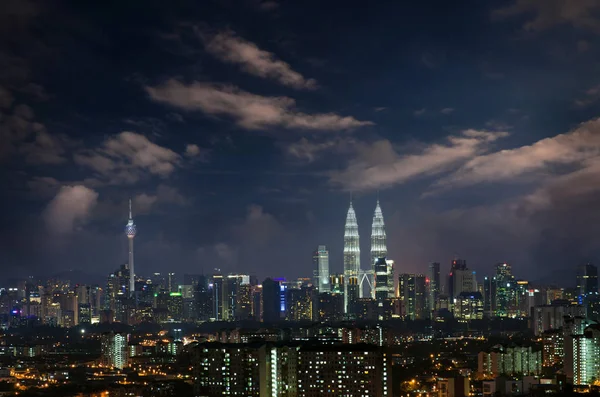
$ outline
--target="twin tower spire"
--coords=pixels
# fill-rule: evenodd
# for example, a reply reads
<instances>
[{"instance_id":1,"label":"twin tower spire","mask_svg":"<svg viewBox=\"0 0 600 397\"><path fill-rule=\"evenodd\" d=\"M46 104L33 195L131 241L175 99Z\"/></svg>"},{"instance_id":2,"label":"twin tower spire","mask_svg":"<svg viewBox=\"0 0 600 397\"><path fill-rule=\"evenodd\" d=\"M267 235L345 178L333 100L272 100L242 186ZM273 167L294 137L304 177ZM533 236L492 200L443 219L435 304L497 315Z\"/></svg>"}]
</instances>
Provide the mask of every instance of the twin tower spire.
<instances>
[{"instance_id":1,"label":"twin tower spire","mask_svg":"<svg viewBox=\"0 0 600 397\"><path fill-rule=\"evenodd\" d=\"M351 200L346 219L344 235L344 291L345 307L347 312L349 303L354 301L361 295L361 277L363 274L370 275L372 280L374 273L374 265L378 258L383 258L387 257L387 250L385 226L382 212L379 201L377 201L372 223L370 258L371 260L370 269L365 272L361 271L360 260L360 248L358 226L356 215ZM372 282L369 281L373 290Z\"/></svg>"}]
</instances>

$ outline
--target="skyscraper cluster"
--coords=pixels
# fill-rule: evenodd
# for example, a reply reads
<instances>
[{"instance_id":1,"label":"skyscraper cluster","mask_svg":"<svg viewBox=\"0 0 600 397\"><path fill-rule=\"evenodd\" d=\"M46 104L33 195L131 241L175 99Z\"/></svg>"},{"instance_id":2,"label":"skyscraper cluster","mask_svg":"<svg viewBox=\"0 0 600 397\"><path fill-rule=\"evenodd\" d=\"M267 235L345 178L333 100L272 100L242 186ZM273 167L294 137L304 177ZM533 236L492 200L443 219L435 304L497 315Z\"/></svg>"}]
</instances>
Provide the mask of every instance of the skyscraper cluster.
<instances>
[{"instance_id":1,"label":"skyscraper cluster","mask_svg":"<svg viewBox=\"0 0 600 397\"><path fill-rule=\"evenodd\" d=\"M387 259L387 239L384 219L379 200L377 200L372 222L370 256L371 262L368 269L361 269L360 260L360 239L356 214L351 201L347 214L344 232L344 305L345 313L356 311L354 306L363 295L363 290L367 288L371 299L375 299L379 301L378 305L382 305L381 300L395 297L393 266L393 261Z\"/></svg>"}]
</instances>

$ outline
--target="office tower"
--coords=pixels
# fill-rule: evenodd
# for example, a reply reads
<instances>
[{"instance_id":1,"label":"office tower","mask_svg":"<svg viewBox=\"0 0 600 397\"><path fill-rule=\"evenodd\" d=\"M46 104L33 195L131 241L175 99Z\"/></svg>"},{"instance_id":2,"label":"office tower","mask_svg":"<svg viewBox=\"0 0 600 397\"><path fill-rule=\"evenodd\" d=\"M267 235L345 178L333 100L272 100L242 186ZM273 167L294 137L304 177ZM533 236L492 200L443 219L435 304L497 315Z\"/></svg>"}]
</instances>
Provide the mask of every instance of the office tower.
<instances>
[{"instance_id":1,"label":"office tower","mask_svg":"<svg viewBox=\"0 0 600 397\"><path fill-rule=\"evenodd\" d=\"M229 275L223 278L222 303L223 301L223 321L234 321L235 317L238 288L240 284L240 279L235 275Z\"/></svg>"},{"instance_id":2,"label":"office tower","mask_svg":"<svg viewBox=\"0 0 600 397\"><path fill-rule=\"evenodd\" d=\"M176 274L172 272L169 272L167 276L167 288L169 292L178 292L178 287L176 279Z\"/></svg>"},{"instance_id":3,"label":"office tower","mask_svg":"<svg viewBox=\"0 0 600 397\"><path fill-rule=\"evenodd\" d=\"M516 289L516 284L511 271L511 266L506 263L500 263L496 265L496 297L495 301L496 305L496 316L504 317L516 315L515 301Z\"/></svg>"},{"instance_id":4,"label":"office tower","mask_svg":"<svg viewBox=\"0 0 600 397\"><path fill-rule=\"evenodd\" d=\"M318 282L316 286L319 290L319 292L330 292L329 254L325 245L319 245L317 249L313 255L313 268L316 268L318 277Z\"/></svg>"},{"instance_id":5,"label":"office tower","mask_svg":"<svg viewBox=\"0 0 600 397\"><path fill-rule=\"evenodd\" d=\"M133 241L135 236L137 232L137 228L133 221L132 214L132 209L131 198L129 201L129 218L125 228L126 235L128 239L129 245L129 296L135 296L135 282L134 259L134 255L133 248L134 246Z\"/></svg>"},{"instance_id":6,"label":"office tower","mask_svg":"<svg viewBox=\"0 0 600 397\"><path fill-rule=\"evenodd\" d=\"M452 299L464 292L476 292L478 289L476 277L476 273L472 271L467 268L463 269L457 269L453 271L453 296L451 296Z\"/></svg>"},{"instance_id":7,"label":"office tower","mask_svg":"<svg viewBox=\"0 0 600 397\"><path fill-rule=\"evenodd\" d=\"M374 268L375 280L375 299L379 305L382 305L384 300L388 298L389 294L389 284L388 279L389 275L387 262L385 257L379 257L373 264Z\"/></svg>"},{"instance_id":8,"label":"office tower","mask_svg":"<svg viewBox=\"0 0 600 397\"><path fill-rule=\"evenodd\" d=\"M354 301L359 298L359 285L358 280L360 268L360 251L358 226L355 212L351 201L347 214L344 233L344 312L348 313L352 311L348 309Z\"/></svg>"},{"instance_id":9,"label":"office tower","mask_svg":"<svg viewBox=\"0 0 600 397\"><path fill-rule=\"evenodd\" d=\"M271 323L280 321L281 317L281 286L280 282L267 277L262 284L262 296L263 322Z\"/></svg>"},{"instance_id":10,"label":"office tower","mask_svg":"<svg viewBox=\"0 0 600 397\"><path fill-rule=\"evenodd\" d=\"M454 272L458 270L466 270L467 268L466 260L456 258L451 263L451 268L450 272L448 276L448 283L447 285L448 289L447 293L450 299L452 299L456 296L456 292L454 290Z\"/></svg>"},{"instance_id":11,"label":"office tower","mask_svg":"<svg viewBox=\"0 0 600 397\"><path fill-rule=\"evenodd\" d=\"M198 282L195 288L194 298L196 307L196 315L198 320L203 321L207 321L213 318L213 307L211 291L209 288L209 277L202 275L198 277Z\"/></svg>"},{"instance_id":12,"label":"office tower","mask_svg":"<svg viewBox=\"0 0 600 397\"><path fill-rule=\"evenodd\" d=\"M159 289L167 290L168 288L168 284L166 278L160 273L153 273L152 277L151 278L152 283L154 286L156 291L161 290Z\"/></svg>"},{"instance_id":13,"label":"office tower","mask_svg":"<svg viewBox=\"0 0 600 397\"><path fill-rule=\"evenodd\" d=\"M374 266L377 259L387 257L387 248L385 226L382 211L380 205L379 200L377 200L376 207L374 213L372 222L371 243L370 253L371 257L371 266Z\"/></svg>"},{"instance_id":14,"label":"office tower","mask_svg":"<svg viewBox=\"0 0 600 397\"><path fill-rule=\"evenodd\" d=\"M111 332L102 334L101 339L101 360L103 366L113 368L122 369L128 365L128 350L127 346L128 338L128 334L120 333Z\"/></svg>"},{"instance_id":15,"label":"office tower","mask_svg":"<svg viewBox=\"0 0 600 397\"><path fill-rule=\"evenodd\" d=\"M436 309L436 303L440 294L441 281L440 276L440 263L434 262L429 264L428 271L428 310L433 313Z\"/></svg>"},{"instance_id":16,"label":"office tower","mask_svg":"<svg viewBox=\"0 0 600 397\"><path fill-rule=\"evenodd\" d=\"M313 295L314 287L310 286L302 286L299 288L289 288L287 291L287 301L288 307L286 319L290 321L311 321L313 318Z\"/></svg>"},{"instance_id":17,"label":"office tower","mask_svg":"<svg viewBox=\"0 0 600 397\"><path fill-rule=\"evenodd\" d=\"M379 201L377 200L372 222L370 257L371 261L370 265L374 275L375 283L374 289L380 291L383 289L377 289L377 279L375 267L378 259L387 257L387 241L383 216ZM395 288L394 289L393 261L386 267L387 275L386 279L387 285L388 297L390 298L394 296ZM376 292L371 294L371 298L375 296Z\"/></svg>"},{"instance_id":18,"label":"office tower","mask_svg":"<svg viewBox=\"0 0 600 397\"><path fill-rule=\"evenodd\" d=\"M213 313L213 318L217 321L221 321L224 319L223 310L223 298L222 298L224 286L224 279L222 275L218 274L212 276L212 281L209 285L209 289L211 292L211 298L213 306L212 315Z\"/></svg>"},{"instance_id":19,"label":"office tower","mask_svg":"<svg viewBox=\"0 0 600 397\"><path fill-rule=\"evenodd\" d=\"M332 292L328 293L320 293L318 296L318 311L317 320L323 322L334 322L343 320L344 306L344 299L342 293L337 293Z\"/></svg>"},{"instance_id":20,"label":"office tower","mask_svg":"<svg viewBox=\"0 0 600 397\"><path fill-rule=\"evenodd\" d=\"M91 308L89 303L79 303L78 305L77 320L79 324L89 324L91 323L92 313Z\"/></svg>"},{"instance_id":21,"label":"office tower","mask_svg":"<svg viewBox=\"0 0 600 397\"><path fill-rule=\"evenodd\" d=\"M593 294L594 295L598 294L598 269L594 264L589 263L584 265L579 266L577 274L577 288L579 297L585 296Z\"/></svg>"},{"instance_id":22,"label":"office tower","mask_svg":"<svg viewBox=\"0 0 600 397\"><path fill-rule=\"evenodd\" d=\"M483 318L484 304L482 295L478 292L461 292L454 300L454 317L461 320L474 320Z\"/></svg>"},{"instance_id":23,"label":"office tower","mask_svg":"<svg viewBox=\"0 0 600 397\"><path fill-rule=\"evenodd\" d=\"M406 318L412 320L425 319L427 314L426 295L426 279L424 275L420 274L401 274L399 277L399 293L402 304L402 315Z\"/></svg>"},{"instance_id":24,"label":"office tower","mask_svg":"<svg viewBox=\"0 0 600 397\"><path fill-rule=\"evenodd\" d=\"M169 315L169 319L176 322L182 321L183 317L183 307L184 309L183 300L183 295L179 292L171 292L166 296L168 296L167 301L167 307Z\"/></svg>"},{"instance_id":25,"label":"office tower","mask_svg":"<svg viewBox=\"0 0 600 397\"><path fill-rule=\"evenodd\" d=\"M484 293L484 315L487 317L493 317L496 312L496 277L487 277L487 275L484 279L484 283L483 287Z\"/></svg>"}]
</instances>

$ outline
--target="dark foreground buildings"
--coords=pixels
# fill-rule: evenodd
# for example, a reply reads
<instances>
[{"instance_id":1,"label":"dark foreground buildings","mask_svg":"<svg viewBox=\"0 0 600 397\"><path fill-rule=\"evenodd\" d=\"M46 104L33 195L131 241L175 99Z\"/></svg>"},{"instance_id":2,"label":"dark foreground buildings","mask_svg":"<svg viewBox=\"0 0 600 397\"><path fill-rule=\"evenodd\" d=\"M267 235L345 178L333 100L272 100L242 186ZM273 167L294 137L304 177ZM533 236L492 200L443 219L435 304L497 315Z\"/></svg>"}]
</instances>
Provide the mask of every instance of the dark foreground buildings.
<instances>
[{"instance_id":1,"label":"dark foreground buildings","mask_svg":"<svg viewBox=\"0 0 600 397\"><path fill-rule=\"evenodd\" d=\"M194 395L198 397L229 396L257 396L315 397L325 395L391 397L391 364L389 355L382 349L376 346L364 344L346 345L333 345L306 343L268 343L258 342L246 344L203 343L196 346L194 352L195 383Z\"/></svg>"}]
</instances>

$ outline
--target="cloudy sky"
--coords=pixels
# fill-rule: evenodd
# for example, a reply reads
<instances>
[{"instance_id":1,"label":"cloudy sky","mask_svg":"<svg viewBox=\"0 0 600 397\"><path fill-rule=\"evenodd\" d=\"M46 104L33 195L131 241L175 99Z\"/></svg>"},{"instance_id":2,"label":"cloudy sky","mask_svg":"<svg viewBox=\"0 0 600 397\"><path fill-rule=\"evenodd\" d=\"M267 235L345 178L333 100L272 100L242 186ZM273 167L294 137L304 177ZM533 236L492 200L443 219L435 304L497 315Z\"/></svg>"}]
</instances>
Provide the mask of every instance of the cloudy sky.
<instances>
[{"instance_id":1,"label":"cloudy sky","mask_svg":"<svg viewBox=\"0 0 600 397\"><path fill-rule=\"evenodd\" d=\"M401 272L424 272L428 262L439 261L446 267L454 256L464 257L479 274L488 274L495 263L508 260L518 276L534 280L569 277L577 264L600 257L600 90L600 4L597 0L403 1L358 2L309 0L103 1L62 1L4 0L0 16L0 154L2 186L0 216L0 260L5 276L45 275L71 268L102 277L127 259L125 231L128 198L132 196L138 232L136 239L136 270L140 275L160 271L199 273L221 270L292 278L312 275L311 252L320 243L330 247L331 271L342 271L343 222L352 193L362 236L363 268L367 267L371 219L378 191L387 225L389 252Z\"/></svg>"}]
</instances>

